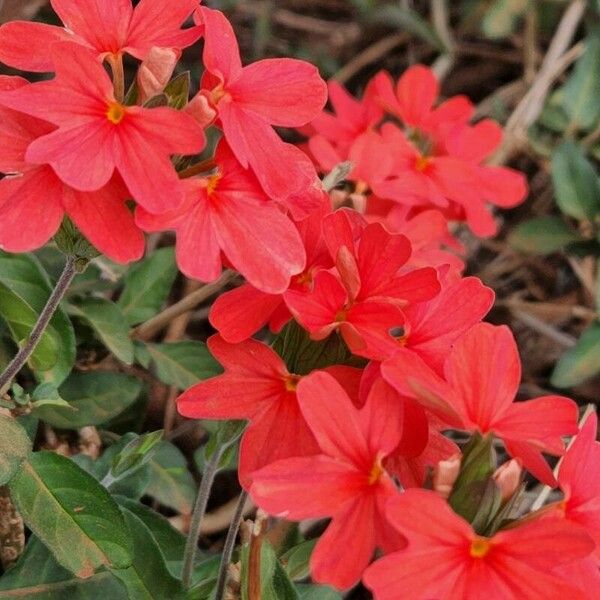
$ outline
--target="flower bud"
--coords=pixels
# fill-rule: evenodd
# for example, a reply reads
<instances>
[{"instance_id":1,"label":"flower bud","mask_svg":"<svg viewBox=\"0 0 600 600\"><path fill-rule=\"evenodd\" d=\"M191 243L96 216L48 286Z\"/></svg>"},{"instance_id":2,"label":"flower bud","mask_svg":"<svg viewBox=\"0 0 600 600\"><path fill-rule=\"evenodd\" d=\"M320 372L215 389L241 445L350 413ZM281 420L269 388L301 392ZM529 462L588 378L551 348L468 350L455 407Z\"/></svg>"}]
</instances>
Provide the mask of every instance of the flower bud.
<instances>
[{"instance_id":1,"label":"flower bud","mask_svg":"<svg viewBox=\"0 0 600 600\"><path fill-rule=\"evenodd\" d=\"M499 489L503 502L507 501L515 492L520 484L522 473L522 468L518 460L514 459L511 459L498 468L493 475L494 480Z\"/></svg>"},{"instance_id":2,"label":"flower bud","mask_svg":"<svg viewBox=\"0 0 600 600\"><path fill-rule=\"evenodd\" d=\"M179 57L179 53L170 48L165 48L153 47L150 51L147 57L140 66L137 77L137 82L140 94L140 99L142 103L159 94L163 91L169 82L173 73Z\"/></svg>"},{"instance_id":3,"label":"flower bud","mask_svg":"<svg viewBox=\"0 0 600 600\"><path fill-rule=\"evenodd\" d=\"M447 459L439 462L434 469L432 482L433 484L433 489L441 496L446 499L450 496L453 486L457 479L460 471L462 454L455 454Z\"/></svg>"},{"instance_id":4,"label":"flower bud","mask_svg":"<svg viewBox=\"0 0 600 600\"><path fill-rule=\"evenodd\" d=\"M218 113L211 105L206 95L200 92L188 103L184 109L190 115L203 127L208 127L215 119Z\"/></svg>"}]
</instances>

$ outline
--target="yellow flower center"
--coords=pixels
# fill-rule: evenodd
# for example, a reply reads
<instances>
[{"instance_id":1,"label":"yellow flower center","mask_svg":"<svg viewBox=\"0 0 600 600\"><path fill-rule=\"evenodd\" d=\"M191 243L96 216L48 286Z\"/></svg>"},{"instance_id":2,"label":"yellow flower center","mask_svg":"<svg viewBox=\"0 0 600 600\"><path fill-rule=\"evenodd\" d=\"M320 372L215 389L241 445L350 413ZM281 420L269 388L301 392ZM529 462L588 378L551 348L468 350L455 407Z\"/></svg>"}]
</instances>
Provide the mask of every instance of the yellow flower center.
<instances>
[{"instance_id":1,"label":"yellow flower center","mask_svg":"<svg viewBox=\"0 0 600 600\"><path fill-rule=\"evenodd\" d=\"M284 385L286 390L290 392L294 392L297 390L297 386L300 380L300 377L296 375L291 374L284 378Z\"/></svg>"},{"instance_id":2,"label":"yellow flower center","mask_svg":"<svg viewBox=\"0 0 600 600\"><path fill-rule=\"evenodd\" d=\"M470 553L471 557L476 558L483 558L489 553L491 549L491 545L490 541L486 538L476 538L471 542Z\"/></svg>"},{"instance_id":3,"label":"yellow flower center","mask_svg":"<svg viewBox=\"0 0 600 600\"><path fill-rule=\"evenodd\" d=\"M369 485L373 485L377 483L385 472L385 470L382 464L382 460L380 456L378 456L375 461L370 472L368 480Z\"/></svg>"},{"instance_id":4,"label":"yellow flower center","mask_svg":"<svg viewBox=\"0 0 600 600\"><path fill-rule=\"evenodd\" d=\"M423 172L429 167L431 160L429 157L425 156L420 156L416 159L415 163L415 167L418 171Z\"/></svg>"},{"instance_id":5,"label":"yellow flower center","mask_svg":"<svg viewBox=\"0 0 600 600\"><path fill-rule=\"evenodd\" d=\"M126 112L126 108L121 104L117 102L113 102L107 106L106 116L109 121L116 125L122 121L125 116Z\"/></svg>"},{"instance_id":6,"label":"yellow flower center","mask_svg":"<svg viewBox=\"0 0 600 600\"><path fill-rule=\"evenodd\" d=\"M217 189L222 176L220 172L215 173L217 174L212 175L207 178L207 193L210 197Z\"/></svg>"}]
</instances>

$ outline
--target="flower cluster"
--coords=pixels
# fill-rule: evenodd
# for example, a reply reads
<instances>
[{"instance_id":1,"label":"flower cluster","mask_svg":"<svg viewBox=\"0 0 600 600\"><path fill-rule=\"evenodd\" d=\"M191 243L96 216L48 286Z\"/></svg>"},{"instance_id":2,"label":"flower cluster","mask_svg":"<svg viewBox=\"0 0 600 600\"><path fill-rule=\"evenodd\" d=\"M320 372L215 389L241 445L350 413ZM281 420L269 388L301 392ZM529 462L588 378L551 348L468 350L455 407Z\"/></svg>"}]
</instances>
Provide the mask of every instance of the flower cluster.
<instances>
[{"instance_id":1,"label":"flower cluster","mask_svg":"<svg viewBox=\"0 0 600 600\"><path fill-rule=\"evenodd\" d=\"M474 106L461 96L438 103L439 85L431 70L421 65L408 69L395 86L387 72L376 75L359 101L334 82L325 85L314 66L294 59L267 59L243 67L233 29L224 15L193 0L142 0L134 10L130 1L51 0L66 28L16 22L0 27L0 61L23 70L54 73L54 77L34 84L16 76L0 79L0 248L19 253L44 246L67 216L96 248L112 259L123 263L139 259L144 251L144 232L174 231L178 266L185 275L210 283L227 267L237 271L247 282L217 298L209 318L217 332L207 344L225 372L192 387L177 400L180 413L191 418L248 420L240 445L239 479L256 504L271 514L292 520L331 519L310 560L313 579L345 590L362 580L378 600L477 598L592 598L600 577L600 446L596 441L596 416L590 415L579 434L577 404L555 395L515 403L522 371L515 342L509 329L482 322L494 302L494 293L477 278L463 276L462 246L450 233L451 222L464 221L477 236L494 235L497 226L486 203L508 208L522 202L528 189L521 173L486 163L501 140L501 126L487 119L473 124ZM182 50L203 37L203 76L197 94L173 99L169 83ZM562 500L534 513L512 513L524 470L541 482L563 490ZM272 333L298 331L308 354L303 363L252 337L268 325ZM352 163L345 190L326 191L319 177L346 160ZM302 147L284 142L273 127L298 128L309 140ZM123 54L140 61L136 79L126 92ZM213 157L202 159L209 127L222 132ZM563 458L559 470L553 472L544 454ZM498 470L491 446L509 458ZM568 451L563 438L578 435ZM328 97L334 112L323 110Z\"/></svg>"}]
</instances>

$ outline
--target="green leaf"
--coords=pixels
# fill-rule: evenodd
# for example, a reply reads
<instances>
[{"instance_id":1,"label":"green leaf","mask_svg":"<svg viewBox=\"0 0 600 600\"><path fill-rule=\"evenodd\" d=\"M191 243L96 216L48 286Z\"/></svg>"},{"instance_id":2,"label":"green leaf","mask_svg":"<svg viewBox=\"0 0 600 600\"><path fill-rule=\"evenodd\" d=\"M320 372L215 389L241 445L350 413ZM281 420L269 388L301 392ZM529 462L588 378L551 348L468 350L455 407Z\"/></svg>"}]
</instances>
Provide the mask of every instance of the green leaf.
<instances>
[{"instance_id":1,"label":"green leaf","mask_svg":"<svg viewBox=\"0 0 600 600\"><path fill-rule=\"evenodd\" d=\"M309 568L309 561L318 539L313 539L301 543L283 554L280 559L289 577L294 581L302 580L308 577L310 573Z\"/></svg>"},{"instance_id":2,"label":"green leaf","mask_svg":"<svg viewBox=\"0 0 600 600\"><path fill-rule=\"evenodd\" d=\"M0 414L0 485L4 485L9 482L22 463L30 454L32 447L31 441L26 431L14 418Z\"/></svg>"},{"instance_id":3,"label":"green leaf","mask_svg":"<svg viewBox=\"0 0 600 600\"><path fill-rule=\"evenodd\" d=\"M66 409L72 412L76 410L76 409L60 396L58 389L52 383L45 383L37 386L31 395L32 411L35 414L41 407L59 408Z\"/></svg>"},{"instance_id":4,"label":"green leaf","mask_svg":"<svg viewBox=\"0 0 600 600\"><path fill-rule=\"evenodd\" d=\"M149 463L151 477L150 482L146 490L146 494L152 497L163 505L185 515L191 514L197 490L197 486L188 468L186 458L176 446L166 441L162 441L157 446L153 456Z\"/></svg>"},{"instance_id":5,"label":"green leaf","mask_svg":"<svg viewBox=\"0 0 600 600\"><path fill-rule=\"evenodd\" d=\"M581 240L580 236L565 223L560 217L550 216L541 216L523 222L518 224L509 235L508 240L511 245L519 250L530 253L542 255L550 254L560 250L571 243Z\"/></svg>"},{"instance_id":6,"label":"green leaf","mask_svg":"<svg viewBox=\"0 0 600 600\"><path fill-rule=\"evenodd\" d=\"M211 434L207 443L196 451L194 458L200 471L204 472L204 466L211 458L217 449L221 449L223 453L219 462L219 468L222 469L230 468L234 460L237 456L237 444L247 425L247 421L238 421L231 420L227 421L203 421L203 425Z\"/></svg>"},{"instance_id":7,"label":"green leaf","mask_svg":"<svg viewBox=\"0 0 600 600\"><path fill-rule=\"evenodd\" d=\"M595 323L585 331L575 346L567 351L561 358L555 368L551 378L551 384L556 387L561 388L567 388L585 382L600 373L600 323Z\"/></svg>"},{"instance_id":8,"label":"green leaf","mask_svg":"<svg viewBox=\"0 0 600 600\"><path fill-rule=\"evenodd\" d=\"M591 163L587 159L581 148L573 142L565 141L555 151L552 158L552 175L555 191L556 200L563 213L580 220L585 219L593 222L600 211L600 182Z\"/></svg>"},{"instance_id":9,"label":"green leaf","mask_svg":"<svg viewBox=\"0 0 600 600\"><path fill-rule=\"evenodd\" d=\"M131 267L126 276L124 288L118 303L123 312L128 323L134 325L149 319L158 313L169 296L173 283L178 273L175 261L173 247L161 248L142 261Z\"/></svg>"},{"instance_id":10,"label":"green leaf","mask_svg":"<svg viewBox=\"0 0 600 600\"><path fill-rule=\"evenodd\" d=\"M26 254L12 255L0 252L0 318L4 319L15 342L19 344L27 339L51 293L52 286L48 277L35 257ZM73 327L63 310L58 308L29 362L39 380L48 381L58 385L64 380L71 370L74 363L76 350Z\"/></svg>"},{"instance_id":11,"label":"green leaf","mask_svg":"<svg viewBox=\"0 0 600 600\"><path fill-rule=\"evenodd\" d=\"M181 600L185 597L183 588L180 582L172 576L167 567L159 547L153 537L151 532L140 518L124 507L122 510L132 538L134 549L134 559L132 565L125 569L113 569L113 574L120 579L127 589L130 598L136 600Z\"/></svg>"},{"instance_id":12,"label":"green leaf","mask_svg":"<svg viewBox=\"0 0 600 600\"><path fill-rule=\"evenodd\" d=\"M333 333L325 340L316 342L310 339L309 334L293 320L284 327L273 343L273 349L281 356L290 372L300 375L305 375L316 369L320 369L337 364L359 367L364 366L365 361L352 355L343 341L337 333Z\"/></svg>"},{"instance_id":13,"label":"green leaf","mask_svg":"<svg viewBox=\"0 0 600 600\"><path fill-rule=\"evenodd\" d=\"M189 100L191 81L190 72L186 71L173 78L164 89L163 94L167 96L169 106L178 110L183 109L187 104Z\"/></svg>"},{"instance_id":14,"label":"green leaf","mask_svg":"<svg viewBox=\"0 0 600 600\"><path fill-rule=\"evenodd\" d=\"M125 497L120 496L116 498L118 503L137 516L150 531L161 552L167 567L172 575L177 578L181 577L186 539L184 535L172 526L166 518L144 505ZM198 553L198 563L206 557L202 554Z\"/></svg>"},{"instance_id":15,"label":"green leaf","mask_svg":"<svg viewBox=\"0 0 600 600\"><path fill-rule=\"evenodd\" d=\"M578 60L570 77L564 87L563 106L571 121L583 130L591 129L597 125L600 119L600 30L596 29L585 39L585 52Z\"/></svg>"},{"instance_id":16,"label":"green leaf","mask_svg":"<svg viewBox=\"0 0 600 600\"><path fill-rule=\"evenodd\" d=\"M130 475L148 463L152 458L157 449L158 445L162 441L163 431L161 430L138 436L136 436L128 442L120 452L114 456L109 473L107 477L115 481L122 479ZM107 485L111 485L104 482Z\"/></svg>"},{"instance_id":17,"label":"green leaf","mask_svg":"<svg viewBox=\"0 0 600 600\"><path fill-rule=\"evenodd\" d=\"M111 419L120 414L138 398L142 388L142 383L135 378L121 373L98 372L73 373L59 389L60 396L69 403L69 407L36 406L35 413L39 418L53 426L65 429L76 429L89 425L99 425Z\"/></svg>"},{"instance_id":18,"label":"green leaf","mask_svg":"<svg viewBox=\"0 0 600 600\"><path fill-rule=\"evenodd\" d=\"M89 298L69 306L69 314L82 318L91 326L108 349L120 360L126 364L131 365L134 360L134 346L129 334L129 325L119 306L108 300L101 298Z\"/></svg>"},{"instance_id":19,"label":"green leaf","mask_svg":"<svg viewBox=\"0 0 600 600\"><path fill-rule=\"evenodd\" d=\"M21 467L10 483L11 497L27 525L51 551L57 561L80 578L91 577L100 567L107 566L126 568L131 564L131 548L130 537L123 516L109 493L88 474L67 458L51 452L42 451L32 455Z\"/></svg>"},{"instance_id":20,"label":"green leaf","mask_svg":"<svg viewBox=\"0 0 600 600\"><path fill-rule=\"evenodd\" d=\"M519 21L527 9L529 3L528 0L494 0L484 17L482 23L482 29L485 35L491 39L498 39L507 37L514 32Z\"/></svg>"},{"instance_id":21,"label":"green leaf","mask_svg":"<svg viewBox=\"0 0 600 600\"><path fill-rule=\"evenodd\" d=\"M449 52L443 41L429 23L420 16L418 12L412 9L393 5L384 5L374 11L369 20L376 24L382 24L388 27L395 26L405 30L419 37L434 48L443 53Z\"/></svg>"},{"instance_id":22,"label":"green leaf","mask_svg":"<svg viewBox=\"0 0 600 600\"><path fill-rule=\"evenodd\" d=\"M297 584L296 588L299 594L300 600L342 600L343 598L342 594L327 586L304 584Z\"/></svg>"},{"instance_id":23,"label":"green leaf","mask_svg":"<svg viewBox=\"0 0 600 600\"><path fill-rule=\"evenodd\" d=\"M183 341L170 343L145 344L150 358L149 368L158 379L168 385L174 386L182 390L187 389L200 381L219 374L222 370L210 353L204 343L197 341Z\"/></svg>"},{"instance_id":24,"label":"green leaf","mask_svg":"<svg viewBox=\"0 0 600 600\"><path fill-rule=\"evenodd\" d=\"M28 541L25 551L17 563L0 578L0 599L57 600L97 600L101 598L113 600L129 600L124 587L109 571L102 571L84 580L77 578L69 571L60 566L49 551L37 537L33 536Z\"/></svg>"}]
</instances>

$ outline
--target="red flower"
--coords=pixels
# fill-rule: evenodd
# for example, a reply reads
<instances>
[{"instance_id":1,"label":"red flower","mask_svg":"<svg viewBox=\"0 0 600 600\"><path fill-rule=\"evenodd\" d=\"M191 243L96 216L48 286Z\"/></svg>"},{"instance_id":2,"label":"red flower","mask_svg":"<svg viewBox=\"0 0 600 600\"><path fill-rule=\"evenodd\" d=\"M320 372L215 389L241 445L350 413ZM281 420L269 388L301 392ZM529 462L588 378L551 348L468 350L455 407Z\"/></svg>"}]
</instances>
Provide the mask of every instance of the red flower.
<instances>
[{"instance_id":1,"label":"red flower","mask_svg":"<svg viewBox=\"0 0 600 600\"><path fill-rule=\"evenodd\" d=\"M224 140L219 143L215 156L217 171L209 177L182 180L182 186L186 192L186 202L176 209L157 216L139 208L136 213L136 223L147 231L160 231L173 228L177 233L177 261L180 268L186 275L205 281L214 281L221 273L221 251L229 262L257 288L268 293L280 293L288 287L291 277L302 271L305 265L305 254L298 232L290 220L277 205L266 196L252 172L242 167Z\"/></svg>"},{"instance_id":2,"label":"red flower","mask_svg":"<svg viewBox=\"0 0 600 600\"><path fill-rule=\"evenodd\" d=\"M6 175L0 182L0 248L12 252L27 252L41 247L55 234L66 213L96 248L115 261L124 263L141 258L144 250L144 236L134 223L133 216L125 204L130 195L118 176L113 177L107 185L94 192L80 192L64 184L49 166L32 164L25 159L26 149L37 138L51 133L56 129L52 124L10 109L0 108L0 171ZM0 81L0 90L18 89L26 86L27 82L21 78L1 76Z\"/></svg>"},{"instance_id":3,"label":"red flower","mask_svg":"<svg viewBox=\"0 0 600 600\"><path fill-rule=\"evenodd\" d=\"M116 56L128 53L141 60L146 58L152 47L183 49L198 40L202 34L202 27L193 27L182 31L181 25L191 15L198 5L198 0L141 0L134 10L131 0L50 0L53 8L64 24L64 28L37 22L13 21L0 27L0 61L18 69L37 72L54 72L54 63L49 50L54 42L71 41L91 50L99 57Z\"/></svg>"},{"instance_id":4,"label":"red flower","mask_svg":"<svg viewBox=\"0 0 600 600\"><path fill-rule=\"evenodd\" d=\"M302 377L289 373L282 359L269 347L255 340L249 340L237 345L229 344L217 335L208 340L209 349L225 369L225 374L200 382L178 398L178 410L183 416L205 419L247 419L251 422L244 432L240 447L239 472L240 481L245 488L250 486L253 472L279 459L320 453L319 447L299 408L296 390ZM331 374L336 376L350 389L357 388L361 371L352 367L331 367Z\"/></svg>"},{"instance_id":5,"label":"red flower","mask_svg":"<svg viewBox=\"0 0 600 600\"><path fill-rule=\"evenodd\" d=\"M390 501L387 512L389 520L408 540L407 548L384 557L368 568L364 577L365 585L372 590L377 600L460 600L477 598L535 600L583 600L586 596L562 578L552 573L554 568L576 562L592 552L593 543L583 529L559 519L543 519L521 523L491 537L483 537L476 534L469 523L453 512L445 500L432 491L411 489Z\"/></svg>"},{"instance_id":6,"label":"red flower","mask_svg":"<svg viewBox=\"0 0 600 600\"><path fill-rule=\"evenodd\" d=\"M177 174L169 158L170 154L194 154L202 149L204 142L203 132L190 115L164 107L149 109L133 106L126 106L116 101L109 76L91 51L73 43L56 43L52 48L57 75L53 81L36 83L0 95L0 104L48 120L58 126L56 130L35 140L27 149L26 160L31 163L50 164L60 178L68 185L80 191L95 191L106 185L117 169L136 201L150 211L158 212L166 210L183 201L183 192L180 188Z\"/></svg>"},{"instance_id":7,"label":"red flower","mask_svg":"<svg viewBox=\"0 0 600 600\"><path fill-rule=\"evenodd\" d=\"M295 223L306 253L306 265L304 270L292 278L287 289L282 294L268 294L247 283L235 289L220 295L212 306L209 318L211 323L227 342L237 343L249 338L268 323L271 331L278 333L292 317L285 300L290 290L306 294L310 293L315 275L321 270L332 268L333 262L322 237L322 219L331 212L331 204L329 198L325 193L321 208L312 213L309 217Z\"/></svg>"},{"instance_id":8,"label":"red flower","mask_svg":"<svg viewBox=\"0 0 600 600\"><path fill-rule=\"evenodd\" d=\"M393 482L382 466L385 456L397 446L402 430L400 415L396 412L397 404L386 397L385 390L375 384L364 407L358 410L339 384L328 374L316 371L299 382L297 392L301 411L321 450L321 454L278 461L254 473L250 493L255 502L267 512L293 520L332 517L331 522L317 544L311 558L311 573L314 581L330 584L342 589L349 588L356 583L378 547L390 551L403 546L403 537L391 529L384 516L384 508L388 500L398 493Z\"/></svg>"},{"instance_id":9,"label":"red flower","mask_svg":"<svg viewBox=\"0 0 600 600\"><path fill-rule=\"evenodd\" d=\"M291 290L286 297L287 304L297 321L310 332L312 338L316 340L324 339L335 330L339 330L349 348L358 355L381 360L389 355L382 350L387 350L391 341L390 330L403 324L404 318L400 308L412 302L422 302L435 296L440 290L435 270L431 268L418 269L402 275L397 275L398 270L409 260L411 250L409 241L403 236L390 234L378 223L365 226L356 212L341 210L324 219L324 235L335 261L339 278L327 271L317 272L312 293L306 294Z\"/></svg>"},{"instance_id":10,"label":"red flower","mask_svg":"<svg viewBox=\"0 0 600 600\"><path fill-rule=\"evenodd\" d=\"M486 434L493 433L504 441L508 453L521 461L526 468L541 481L549 485L555 485L556 481L541 452L560 456L564 451L563 437L577 433L577 405L570 399L558 396L546 396L523 402L514 403L521 376L521 367L516 344L509 329L505 326L495 327L484 322L474 326L456 342L444 365L445 381L412 352L403 349L382 365L382 373L385 379L401 393L416 398L421 404L454 428Z\"/></svg>"},{"instance_id":11,"label":"red flower","mask_svg":"<svg viewBox=\"0 0 600 600\"><path fill-rule=\"evenodd\" d=\"M305 124L315 117L327 100L327 88L315 67L306 62L292 59L265 59L242 68L238 45L231 24L221 12L202 7L197 14L205 26L205 40L203 60L206 70L202 81L203 93L218 113L218 122L236 157L245 168L251 167L268 195L273 198L288 203L298 217L307 214L307 198L300 198L300 194L313 196L318 206L322 189L310 160L297 148L282 141L272 126L297 127ZM309 210L315 205L308 203Z\"/></svg>"},{"instance_id":12,"label":"red flower","mask_svg":"<svg viewBox=\"0 0 600 600\"><path fill-rule=\"evenodd\" d=\"M594 413L589 416L571 447L566 453L562 461L558 477L558 484L566 496L559 506L567 519L583 526L594 539L597 547L596 554L600 564L600 443L596 442L597 432L597 415Z\"/></svg>"}]
</instances>

